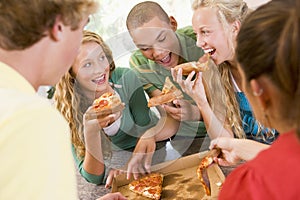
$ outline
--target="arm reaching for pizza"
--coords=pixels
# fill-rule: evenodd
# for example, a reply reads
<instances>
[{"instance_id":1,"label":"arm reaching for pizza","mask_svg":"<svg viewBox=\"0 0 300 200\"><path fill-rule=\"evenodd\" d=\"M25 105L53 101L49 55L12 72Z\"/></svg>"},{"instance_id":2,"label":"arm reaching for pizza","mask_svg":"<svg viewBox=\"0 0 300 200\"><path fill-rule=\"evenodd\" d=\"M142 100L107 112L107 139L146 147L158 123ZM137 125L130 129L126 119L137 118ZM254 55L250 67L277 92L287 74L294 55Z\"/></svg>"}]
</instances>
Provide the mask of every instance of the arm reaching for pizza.
<instances>
[{"instance_id":1,"label":"arm reaching for pizza","mask_svg":"<svg viewBox=\"0 0 300 200\"><path fill-rule=\"evenodd\" d=\"M127 178L129 179L133 173L134 178L137 179L140 174L150 173L151 171L150 169L152 161L152 158L156 148L156 142L160 141L165 140L173 136L177 131L179 127L179 122L168 115L163 109L158 107L161 117L156 126L153 127L146 131L139 140L136 146L131 159L130 160L127 165Z\"/></svg>"},{"instance_id":2,"label":"arm reaching for pizza","mask_svg":"<svg viewBox=\"0 0 300 200\"><path fill-rule=\"evenodd\" d=\"M220 148L222 151L222 158L219 157L214 159L217 163L223 166L228 166L237 164L239 161L243 160L248 161L254 158L260 152L268 148L269 148L270 145L264 144L253 140L245 139L240 139L224 137L220 137L213 140L212 140L210 145L210 149L215 148Z\"/></svg>"}]
</instances>

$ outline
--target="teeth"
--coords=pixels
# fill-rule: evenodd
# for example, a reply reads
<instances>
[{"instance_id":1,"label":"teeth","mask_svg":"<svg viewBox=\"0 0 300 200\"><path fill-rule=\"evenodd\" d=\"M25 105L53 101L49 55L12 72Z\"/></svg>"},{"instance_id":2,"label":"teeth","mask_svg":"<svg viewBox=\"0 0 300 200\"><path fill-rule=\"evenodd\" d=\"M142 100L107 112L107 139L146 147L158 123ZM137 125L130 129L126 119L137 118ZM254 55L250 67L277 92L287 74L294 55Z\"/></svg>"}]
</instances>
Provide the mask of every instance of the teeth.
<instances>
[{"instance_id":1,"label":"teeth","mask_svg":"<svg viewBox=\"0 0 300 200\"><path fill-rule=\"evenodd\" d=\"M95 82L102 81L104 79L104 75L103 75L98 78L94 79Z\"/></svg>"},{"instance_id":2,"label":"teeth","mask_svg":"<svg viewBox=\"0 0 300 200\"><path fill-rule=\"evenodd\" d=\"M163 62L167 61L169 57L169 55L166 56L162 59L160 60Z\"/></svg>"},{"instance_id":3,"label":"teeth","mask_svg":"<svg viewBox=\"0 0 300 200\"><path fill-rule=\"evenodd\" d=\"M209 53L215 50L213 49L206 49L205 48L204 53Z\"/></svg>"}]
</instances>

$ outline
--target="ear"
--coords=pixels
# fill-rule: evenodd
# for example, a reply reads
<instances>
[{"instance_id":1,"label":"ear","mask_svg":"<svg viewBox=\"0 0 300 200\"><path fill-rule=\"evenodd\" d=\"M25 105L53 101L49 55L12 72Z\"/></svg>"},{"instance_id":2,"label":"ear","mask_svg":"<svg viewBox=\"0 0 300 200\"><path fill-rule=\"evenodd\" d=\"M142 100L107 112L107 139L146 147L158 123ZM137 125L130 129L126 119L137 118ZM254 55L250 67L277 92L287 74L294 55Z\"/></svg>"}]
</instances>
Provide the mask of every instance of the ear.
<instances>
[{"instance_id":1,"label":"ear","mask_svg":"<svg viewBox=\"0 0 300 200\"><path fill-rule=\"evenodd\" d=\"M169 17L170 21L170 24L172 28L172 30L176 31L177 29L177 23L176 19L172 16Z\"/></svg>"},{"instance_id":2,"label":"ear","mask_svg":"<svg viewBox=\"0 0 300 200\"><path fill-rule=\"evenodd\" d=\"M262 86L264 85L263 83L256 79L252 79L250 82L250 86L252 93L254 97L260 105L260 107L264 110L266 110L268 106L269 102L268 90Z\"/></svg>"},{"instance_id":3,"label":"ear","mask_svg":"<svg viewBox=\"0 0 300 200\"><path fill-rule=\"evenodd\" d=\"M232 24L232 31L235 36L237 36L240 30L241 24L242 23L238 20L235 20Z\"/></svg>"},{"instance_id":4,"label":"ear","mask_svg":"<svg viewBox=\"0 0 300 200\"><path fill-rule=\"evenodd\" d=\"M53 26L49 31L50 32L50 36L54 41L58 41L62 39L61 38L63 37L63 28L64 26L61 20L60 21L60 17L56 17L55 22Z\"/></svg>"}]
</instances>

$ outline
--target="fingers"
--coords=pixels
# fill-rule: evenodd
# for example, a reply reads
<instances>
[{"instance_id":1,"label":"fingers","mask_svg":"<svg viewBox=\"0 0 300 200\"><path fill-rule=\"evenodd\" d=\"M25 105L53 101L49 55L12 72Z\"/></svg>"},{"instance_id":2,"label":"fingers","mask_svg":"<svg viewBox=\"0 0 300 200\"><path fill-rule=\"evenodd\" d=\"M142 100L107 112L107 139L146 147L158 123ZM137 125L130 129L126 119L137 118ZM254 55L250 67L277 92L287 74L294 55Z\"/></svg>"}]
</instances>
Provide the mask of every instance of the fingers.
<instances>
[{"instance_id":1,"label":"fingers","mask_svg":"<svg viewBox=\"0 0 300 200\"><path fill-rule=\"evenodd\" d=\"M177 71L173 69L171 69L171 73L174 81L176 81L181 87L182 81L182 69L178 69Z\"/></svg>"},{"instance_id":2,"label":"fingers","mask_svg":"<svg viewBox=\"0 0 300 200\"><path fill-rule=\"evenodd\" d=\"M111 114L105 117L101 116L99 116L97 117L99 124L102 128L106 127L113 123L117 118L117 114Z\"/></svg>"},{"instance_id":3,"label":"fingers","mask_svg":"<svg viewBox=\"0 0 300 200\"><path fill-rule=\"evenodd\" d=\"M103 196L97 199L98 200L127 200L127 198L123 196L120 192L115 192L117 193L110 193L106 194Z\"/></svg>"},{"instance_id":4,"label":"fingers","mask_svg":"<svg viewBox=\"0 0 300 200\"><path fill-rule=\"evenodd\" d=\"M128 165L127 172L127 179L130 179L133 174L134 179L138 179L140 174L145 175L143 174L150 173L150 169L151 161L149 163L149 159L148 162L147 160L148 164L145 164L144 155L140 155L142 154L138 155L134 155L132 159L130 161ZM152 157L151 158L152 160Z\"/></svg>"},{"instance_id":5,"label":"fingers","mask_svg":"<svg viewBox=\"0 0 300 200\"><path fill-rule=\"evenodd\" d=\"M210 146L209 148L211 149L215 147L218 147L222 149L222 150L226 150L231 151L233 147L232 148L232 143L233 143L235 139L234 138L226 137L219 137L211 141Z\"/></svg>"},{"instance_id":6,"label":"fingers","mask_svg":"<svg viewBox=\"0 0 300 200\"><path fill-rule=\"evenodd\" d=\"M175 106L171 106L164 104L166 105L162 105L162 106L169 115L173 116L171 117L179 121L181 120L182 109L181 108L173 107Z\"/></svg>"},{"instance_id":7,"label":"fingers","mask_svg":"<svg viewBox=\"0 0 300 200\"><path fill-rule=\"evenodd\" d=\"M105 188L110 188L112 184L113 178L114 178L120 174L122 172L119 170L114 169L110 170L110 171L106 181Z\"/></svg>"}]
</instances>

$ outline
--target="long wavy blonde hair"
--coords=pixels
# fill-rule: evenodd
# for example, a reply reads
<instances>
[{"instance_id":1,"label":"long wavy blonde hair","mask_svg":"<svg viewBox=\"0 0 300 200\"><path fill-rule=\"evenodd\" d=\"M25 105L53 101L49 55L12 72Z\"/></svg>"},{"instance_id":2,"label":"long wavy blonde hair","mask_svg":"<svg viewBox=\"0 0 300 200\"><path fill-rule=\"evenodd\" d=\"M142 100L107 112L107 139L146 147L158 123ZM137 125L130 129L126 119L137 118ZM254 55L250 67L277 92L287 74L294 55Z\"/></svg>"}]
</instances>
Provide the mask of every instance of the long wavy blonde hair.
<instances>
[{"instance_id":1,"label":"long wavy blonde hair","mask_svg":"<svg viewBox=\"0 0 300 200\"><path fill-rule=\"evenodd\" d=\"M192 7L194 11L200 7L204 7L217 8L218 11L217 14L218 19L222 25L224 31L228 36L228 41L229 46L233 52L235 52L234 41L229 38L233 38L229 29L229 24L237 20L242 23L245 18L250 11L246 3L242 0L194 0ZM246 137L242 127L242 121L240 115L239 105L236 98L233 85L231 78L230 72L230 68L233 67L229 62L225 61L218 66L221 78L221 83L223 84L225 97L221 98L220 101L225 98L226 110L226 120L233 131L236 137L240 138L244 138ZM224 103L223 101L218 103Z\"/></svg>"},{"instance_id":2,"label":"long wavy blonde hair","mask_svg":"<svg viewBox=\"0 0 300 200\"><path fill-rule=\"evenodd\" d=\"M54 95L55 105L57 109L61 112L67 121L68 121L71 133L71 141L75 148L77 156L81 158L85 156L85 147L83 129L83 116L89 106L93 103L93 99L87 98L83 93L81 88L76 80L76 76L72 70L72 66L71 69L61 78L59 82L56 86L56 90ZM102 48L110 64L110 75L115 68L115 64L113 60L112 52L100 36L95 33L88 31L84 31L83 38L81 44L92 42L99 44ZM102 146L104 158L110 157L110 143L108 137L101 130Z\"/></svg>"}]
</instances>

